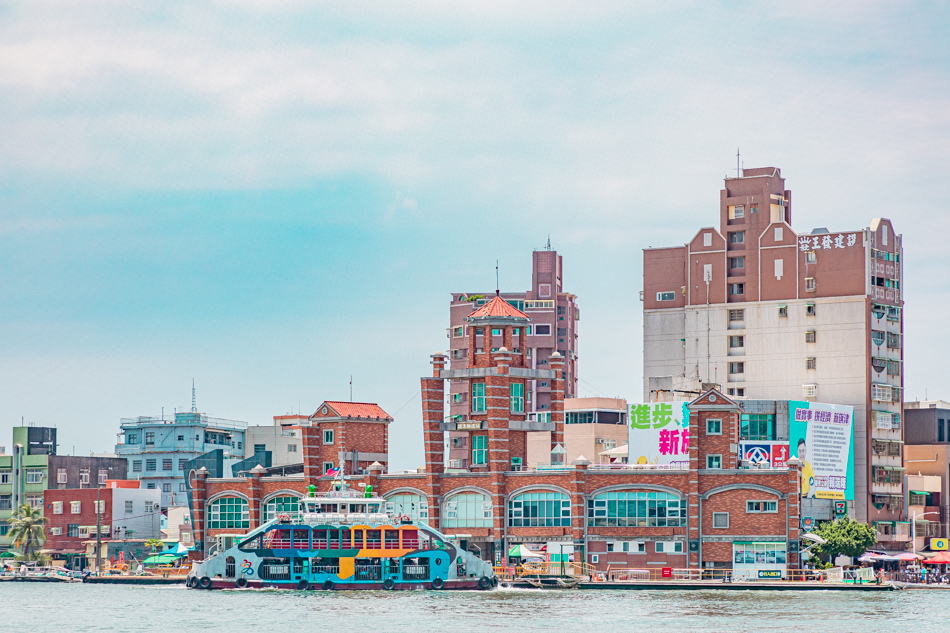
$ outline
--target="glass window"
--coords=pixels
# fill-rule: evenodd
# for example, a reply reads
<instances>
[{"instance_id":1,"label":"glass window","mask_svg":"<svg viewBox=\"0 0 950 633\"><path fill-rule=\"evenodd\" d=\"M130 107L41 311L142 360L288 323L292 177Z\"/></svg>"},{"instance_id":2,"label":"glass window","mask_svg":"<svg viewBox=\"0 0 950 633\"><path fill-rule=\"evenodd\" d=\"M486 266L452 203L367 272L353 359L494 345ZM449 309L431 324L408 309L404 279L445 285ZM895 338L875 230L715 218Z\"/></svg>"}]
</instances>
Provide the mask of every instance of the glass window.
<instances>
[{"instance_id":1,"label":"glass window","mask_svg":"<svg viewBox=\"0 0 950 633\"><path fill-rule=\"evenodd\" d=\"M334 442L334 430L325 430L323 434L323 443L326 445L332 445Z\"/></svg>"},{"instance_id":2,"label":"glass window","mask_svg":"<svg viewBox=\"0 0 950 633\"><path fill-rule=\"evenodd\" d=\"M706 469L718 469L722 468L722 458L721 454L708 454L706 457Z\"/></svg>"},{"instance_id":3,"label":"glass window","mask_svg":"<svg viewBox=\"0 0 950 633\"><path fill-rule=\"evenodd\" d=\"M512 413L524 413L524 383L511 383L510 388L510 409Z\"/></svg>"},{"instance_id":4,"label":"glass window","mask_svg":"<svg viewBox=\"0 0 950 633\"><path fill-rule=\"evenodd\" d=\"M483 413L487 410L486 393L485 389L486 387L485 383L472 383L472 399L471 403L472 407L472 413Z\"/></svg>"},{"instance_id":5,"label":"glass window","mask_svg":"<svg viewBox=\"0 0 950 633\"><path fill-rule=\"evenodd\" d=\"M739 244L744 243L744 231L738 231L729 233L729 242L732 244Z\"/></svg>"},{"instance_id":6,"label":"glass window","mask_svg":"<svg viewBox=\"0 0 950 633\"><path fill-rule=\"evenodd\" d=\"M65 484L68 480L68 476L67 469L63 468L59 468L57 471L57 483L61 484Z\"/></svg>"},{"instance_id":7,"label":"glass window","mask_svg":"<svg viewBox=\"0 0 950 633\"><path fill-rule=\"evenodd\" d=\"M26 484L38 484L42 483L43 478L43 474L44 474L42 470L26 470ZM87 473L87 478L85 483L88 483L88 470Z\"/></svg>"},{"instance_id":8,"label":"glass window","mask_svg":"<svg viewBox=\"0 0 950 633\"><path fill-rule=\"evenodd\" d=\"M706 421L706 435L722 435L722 421L719 419L711 419Z\"/></svg>"},{"instance_id":9,"label":"glass window","mask_svg":"<svg viewBox=\"0 0 950 633\"><path fill-rule=\"evenodd\" d=\"M153 458L154 459L146 459L146 471L154 471L156 470L157 460Z\"/></svg>"},{"instance_id":10,"label":"glass window","mask_svg":"<svg viewBox=\"0 0 950 633\"><path fill-rule=\"evenodd\" d=\"M249 529L249 507L247 501L241 498L233 497L223 497L208 504L208 529Z\"/></svg>"},{"instance_id":11,"label":"glass window","mask_svg":"<svg viewBox=\"0 0 950 633\"><path fill-rule=\"evenodd\" d=\"M166 471L170 471L173 470L173 459L169 458L167 458L162 460L162 470Z\"/></svg>"},{"instance_id":12,"label":"glass window","mask_svg":"<svg viewBox=\"0 0 950 633\"><path fill-rule=\"evenodd\" d=\"M777 501L747 501L747 513L777 513Z\"/></svg>"},{"instance_id":13,"label":"glass window","mask_svg":"<svg viewBox=\"0 0 950 633\"><path fill-rule=\"evenodd\" d=\"M264 518L265 522L270 520L282 514L287 514L293 519L298 519L300 515L299 498L295 496L280 496L273 498L266 503Z\"/></svg>"},{"instance_id":14,"label":"glass window","mask_svg":"<svg viewBox=\"0 0 950 633\"><path fill-rule=\"evenodd\" d=\"M444 504L444 518L442 522L442 527L493 527L493 508L492 501L489 496L477 493L463 493L448 498Z\"/></svg>"},{"instance_id":15,"label":"glass window","mask_svg":"<svg viewBox=\"0 0 950 633\"><path fill-rule=\"evenodd\" d=\"M482 465L487 464L487 435L476 435L472 437L472 465Z\"/></svg>"},{"instance_id":16,"label":"glass window","mask_svg":"<svg viewBox=\"0 0 950 633\"><path fill-rule=\"evenodd\" d=\"M141 472L142 470L142 460L133 460L132 463L132 471L135 472Z\"/></svg>"},{"instance_id":17,"label":"glass window","mask_svg":"<svg viewBox=\"0 0 950 633\"><path fill-rule=\"evenodd\" d=\"M588 525L602 527L685 527L686 523L685 505L678 496L663 492L609 492L596 495L588 501Z\"/></svg>"},{"instance_id":18,"label":"glass window","mask_svg":"<svg viewBox=\"0 0 950 633\"><path fill-rule=\"evenodd\" d=\"M741 439L752 440L775 440L775 414L740 414L740 435Z\"/></svg>"},{"instance_id":19,"label":"glass window","mask_svg":"<svg viewBox=\"0 0 950 633\"><path fill-rule=\"evenodd\" d=\"M390 496L386 500L386 512L393 516L399 516L408 515L413 522L428 524L428 503L426 498L421 495L409 493L404 493Z\"/></svg>"},{"instance_id":20,"label":"glass window","mask_svg":"<svg viewBox=\"0 0 950 633\"><path fill-rule=\"evenodd\" d=\"M571 525L571 507L568 495L555 492L534 492L517 495L508 501L508 527L555 527Z\"/></svg>"}]
</instances>

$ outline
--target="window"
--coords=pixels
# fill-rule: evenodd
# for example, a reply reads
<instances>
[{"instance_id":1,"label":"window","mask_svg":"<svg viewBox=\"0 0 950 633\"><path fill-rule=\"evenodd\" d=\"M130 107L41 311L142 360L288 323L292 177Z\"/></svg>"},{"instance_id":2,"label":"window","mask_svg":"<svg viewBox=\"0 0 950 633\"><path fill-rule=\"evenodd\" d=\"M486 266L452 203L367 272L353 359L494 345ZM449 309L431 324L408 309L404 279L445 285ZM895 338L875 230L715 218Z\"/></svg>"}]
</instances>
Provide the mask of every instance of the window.
<instances>
[{"instance_id":1,"label":"window","mask_svg":"<svg viewBox=\"0 0 950 633\"><path fill-rule=\"evenodd\" d=\"M535 327L535 335L540 336L551 335L551 326L548 324L536 324Z\"/></svg>"},{"instance_id":2,"label":"window","mask_svg":"<svg viewBox=\"0 0 950 633\"><path fill-rule=\"evenodd\" d=\"M42 509L43 505L43 494L26 494L25 502L33 509L37 510Z\"/></svg>"},{"instance_id":3,"label":"window","mask_svg":"<svg viewBox=\"0 0 950 633\"><path fill-rule=\"evenodd\" d=\"M161 460L163 461L162 467L163 465L163 471L169 471L173 470L173 460L170 458L169 458Z\"/></svg>"},{"instance_id":4,"label":"window","mask_svg":"<svg viewBox=\"0 0 950 633\"><path fill-rule=\"evenodd\" d=\"M816 332L814 331L806 331L805 334L805 342L808 343L815 343L816 341Z\"/></svg>"},{"instance_id":5,"label":"window","mask_svg":"<svg viewBox=\"0 0 950 633\"><path fill-rule=\"evenodd\" d=\"M747 501L747 513L777 513L777 501Z\"/></svg>"},{"instance_id":6,"label":"window","mask_svg":"<svg viewBox=\"0 0 950 633\"><path fill-rule=\"evenodd\" d=\"M323 433L323 441L324 445L330 445L334 444L334 430L325 430Z\"/></svg>"},{"instance_id":7,"label":"window","mask_svg":"<svg viewBox=\"0 0 950 633\"><path fill-rule=\"evenodd\" d=\"M465 493L451 496L444 502L444 518L442 522L442 527L493 527L493 505L490 496L477 493Z\"/></svg>"},{"instance_id":8,"label":"window","mask_svg":"<svg viewBox=\"0 0 950 633\"><path fill-rule=\"evenodd\" d=\"M208 529L249 529L249 509L248 502L242 498L230 497L223 497L208 504Z\"/></svg>"},{"instance_id":9,"label":"window","mask_svg":"<svg viewBox=\"0 0 950 633\"><path fill-rule=\"evenodd\" d=\"M778 307L778 314L779 318L787 318L788 314L788 310L786 305L782 305Z\"/></svg>"},{"instance_id":10,"label":"window","mask_svg":"<svg viewBox=\"0 0 950 633\"><path fill-rule=\"evenodd\" d=\"M105 510L106 500L100 500L93 502L94 508L94 513L99 514L104 514Z\"/></svg>"},{"instance_id":11,"label":"window","mask_svg":"<svg viewBox=\"0 0 950 633\"><path fill-rule=\"evenodd\" d=\"M11 481L11 470L4 470L0 472L0 484L9 484Z\"/></svg>"},{"instance_id":12,"label":"window","mask_svg":"<svg viewBox=\"0 0 950 633\"><path fill-rule=\"evenodd\" d=\"M510 411L513 413L524 413L524 383L510 383Z\"/></svg>"},{"instance_id":13,"label":"window","mask_svg":"<svg viewBox=\"0 0 950 633\"><path fill-rule=\"evenodd\" d=\"M729 235L729 244L740 244L744 243L744 231L737 231L735 232L731 232L727 235Z\"/></svg>"},{"instance_id":14,"label":"window","mask_svg":"<svg viewBox=\"0 0 950 633\"><path fill-rule=\"evenodd\" d=\"M776 227L774 230L774 241L779 242L783 241L784 237L783 236L783 227ZM752 207L752 212L756 212L758 207Z\"/></svg>"},{"instance_id":15,"label":"window","mask_svg":"<svg viewBox=\"0 0 950 633\"><path fill-rule=\"evenodd\" d=\"M297 445L295 444L288 444L287 447L287 452L297 452Z\"/></svg>"},{"instance_id":16,"label":"window","mask_svg":"<svg viewBox=\"0 0 950 633\"><path fill-rule=\"evenodd\" d=\"M744 336L740 335L734 335L729 337L729 347L733 349L738 348L744 348Z\"/></svg>"},{"instance_id":17,"label":"window","mask_svg":"<svg viewBox=\"0 0 950 633\"><path fill-rule=\"evenodd\" d=\"M746 440L771 441L775 439L775 414L740 414L740 438Z\"/></svg>"},{"instance_id":18,"label":"window","mask_svg":"<svg viewBox=\"0 0 950 633\"><path fill-rule=\"evenodd\" d=\"M706 469L718 469L722 468L722 456L719 454L708 454L706 457Z\"/></svg>"},{"instance_id":19,"label":"window","mask_svg":"<svg viewBox=\"0 0 950 633\"><path fill-rule=\"evenodd\" d=\"M0 510L12 510L12 494L0 494Z\"/></svg>"},{"instance_id":20,"label":"window","mask_svg":"<svg viewBox=\"0 0 950 633\"><path fill-rule=\"evenodd\" d=\"M744 295L744 283L730 283L729 286L729 294L734 296L739 295Z\"/></svg>"},{"instance_id":21,"label":"window","mask_svg":"<svg viewBox=\"0 0 950 633\"><path fill-rule=\"evenodd\" d=\"M42 483L43 477L43 470L36 470L28 469L26 472L26 484L38 484ZM87 479L86 483L88 483L88 470L87 473Z\"/></svg>"},{"instance_id":22,"label":"window","mask_svg":"<svg viewBox=\"0 0 950 633\"><path fill-rule=\"evenodd\" d=\"M162 491L165 493L170 493L171 491L171 483L163 483L162 486Z\"/></svg>"},{"instance_id":23,"label":"window","mask_svg":"<svg viewBox=\"0 0 950 633\"><path fill-rule=\"evenodd\" d=\"M900 371L900 361L894 360L887 360L887 374L891 376L899 376L901 372Z\"/></svg>"},{"instance_id":24,"label":"window","mask_svg":"<svg viewBox=\"0 0 950 633\"><path fill-rule=\"evenodd\" d=\"M125 514L132 514L134 510L134 502L131 500L127 500L124 502L124 506Z\"/></svg>"},{"instance_id":25,"label":"window","mask_svg":"<svg viewBox=\"0 0 950 633\"><path fill-rule=\"evenodd\" d=\"M806 316L815 316L816 314L816 307L814 303L809 303L807 304L806 305Z\"/></svg>"},{"instance_id":26,"label":"window","mask_svg":"<svg viewBox=\"0 0 950 633\"><path fill-rule=\"evenodd\" d=\"M588 500L588 509L587 516L588 526L605 527L684 527L686 523L686 505L677 495L661 492L608 492L599 494Z\"/></svg>"},{"instance_id":27,"label":"window","mask_svg":"<svg viewBox=\"0 0 950 633\"><path fill-rule=\"evenodd\" d=\"M334 462L330 461L326 461L328 462L323 462L322 468L324 473L328 473L326 472L334 468Z\"/></svg>"},{"instance_id":28,"label":"window","mask_svg":"<svg viewBox=\"0 0 950 633\"><path fill-rule=\"evenodd\" d=\"M719 419L707 419L706 422L706 435L722 435L722 421Z\"/></svg>"},{"instance_id":29,"label":"window","mask_svg":"<svg viewBox=\"0 0 950 633\"><path fill-rule=\"evenodd\" d=\"M718 529L725 529L729 527L729 512L712 512L712 527Z\"/></svg>"},{"instance_id":30,"label":"window","mask_svg":"<svg viewBox=\"0 0 950 633\"><path fill-rule=\"evenodd\" d=\"M138 442L138 435L135 433L127 433L126 436L126 443L129 444L137 444Z\"/></svg>"},{"instance_id":31,"label":"window","mask_svg":"<svg viewBox=\"0 0 950 633\"><path fill-rule=\"evenodd\" d=\"M887 334L887 347L891 349L900 349L901 336L899 333L889 332Z\"/></svg>"},{"instance_id":32,"label":"window","mask_svg":"<svg viewBox=\"0 0 950 633\"><path fill-rule=\"evenodd\" d=\"M518 495L508 501L508 527L571 527L571 507L568 495L556 492L531 492Z\"/></svg>"},{"instance_id":33,"label":"window","mask_svg":"<svg viewBox=\"0 0 950 633\"><path fill-rule=\"evenodd\" d=\"M744 374L744 362L728 362L729 374Z\"/></svg>"},{"instance_id":34,"label":"window","mask_svg":"<svg viewBox=\"0 0 950 633\"><path fill-rule=\"evenodd\" d=\"M704 247L708 247L712 245L712 234L708 232L707 232L703 234L703 245Z\"/></svg>"},{"instance_id":35,"label":"window","mask_svg":"<svg viewBox=\"0 0 950 633\"><path fill-rule=\"evenodd\" d=\"M146 471L156 471L157 462L155 458L147 459L145 461Z\"/></svg>"},{"instance_id":36,"label":"window","mask_svg":"<svg viewBox=\"0 0 950 633\"><path fill-rule=\"evenodd\" d=\"M145 445L154 445L154 432L146 432L145 435Z\"/></svg>"},{"instance_id":37,"label":"window","mask_svg":"<svg viewBox=\"0 0 950 633\"><path fill-rule=\"evenodd\" d=\"M153 490L156 488L156 484L153 482L149 483L147 483L146 488L146 489Z\"/></svg>"},{"instance_id":38,"label":"window","mask_svg":"<svg viewBox=\"0 0 950 633\"><path fill-rule=\"evenodd\" d=\"M816 283L814 277L805 277L805 292L816 292Z\"/></svg>"},{"instance_id":39,"label":"window","mask_svg":"<svg viewBox=\"0 0 950 633\"><path fill-rule=\"evenodd\" d=\"M729 269L733 270L742 269L744 268L744 257L731 257L728 261Z\"/></svg>"},{"instance_id":40,"label":"window","mask_svg":"<svg viewBox=\"0 0 950 633\"><path fill-rule=\"evenodd\" d=\"M740 219L744 217L744 205L729 205L729 219Z\"/></svg>"},{"instance_id":41,"label":"window","mask_svg":"<svg viewBox=\"0 0 950 633\"><path fill-rule=\"evenodd\" d=\"M474 435L472 438L472 465L483 465L487 464L487 435Z\"/></svg>"},{"instance_id":42,"label":"window","mask_svg":"<svg viewBox=\"0 0 950 633\"><path fill-rule=\"evenodd\" d=\"M463 336L463 327L455 327L453 328L452 329L452 336L456 338L459 338Z\"/></svg>"},{"instance_id":43,"label":"window","mask_svg":"<svg viewBox=\"0 0 950 633\"><path fill-rule=\"evenodd\" d=\"M675 292L657 292L657 301L675 301Z\"/></svg>"},{"instance_id":44,"label":"window","mask_svg":"<svg viewBox=\"0 0 950 633\"><path fill-rule=\"evenodd\" d=\"M105 484L108 478L108 470L104 469L100 469L98 472L98 484L102 485Z\"/></svg>"},{"instance_id":45,"label":"window","mask_svg":"<svg viewBox=\"0 0 950 633\"><path fill-rule=\"evenodd\" d=\"M60 527L53 527L49 528L49 534L52 536L61 536L62 534L62 528Z\"/></svg>"},{"instance_id":46,"label":"window","mask_svg":"<svg viewBox=\"0 0 950 633\"><path fill-rule=\"evenodd\" d=\"M599 561L599 555L597 554L591 554L591 564L597 564Z\"/></svg>"},{"instance_id":47,"label":"window","mask_svg":"<svg viewBox=\"0 0 950 633\"><path fill-rule=\"evenodd\" d=\"M803 387L803 397L808 398L813 398L817 396L817 384L804 384Z\"/></svg>"},{"instance_id":48,"label":"window","mask_svg":"<svg viewBox=\"0 0 950 633\"><path fill-rule=\"evenodd\" d=\"M806 358L806 370L815 370L817 362L815 357L810 357Z\"/></svg>"},{"instance_id":49,"label":"window","mask_svg":"<svg viewBox=\"0 0 950 633\"><path fill-rule=\"evenodd\" d=\"M273 498L265 504L264 520L266 522L284 513L293 519L298 519L300 515L299 497L287 495L289 496L280 496Z\"/></svg>"},{"instance_id":50,"label":"window","mask_svg":"<svg viewBox=\"0 0 950 633\"><path fill-rule=\"evenodd\" d=\"M57 471L57 484L66 484L68 481L68 476L67 469L63 468L59 468Z\"/></svg>"},{"instance_id":51,"label":"window","mask_svg":"<svg viewBox=\"0 0 950 633\"><path fill-rule=\"evenodd\" d=\"M187 488L185 483L179 483L179 492L187 492Z\"/></svg>"},{"instance_id":52,"label":"window","mask_svg":"<svg viewBox=\"0 0 950 633\"><path fill-rule=\"evenodd\" d=\"M425 496L409 493L397 494L386 498L386 512L393 516L409 516L412 521L428 524L428 502Z\"/></svg>"},{"instance_id":53,"label":"window","mask_svg":"<svg viewBox=\"0 0 950 633\"><path fill-rule=\"evenodd\" d=\"M683 553L683 541L657 541L655 544L655 549L656 553Z\"/></svg>"},{"instance_id":54,"label":"window","mask_svg":"<svg viewBox=\"0 0 950 633\"><path fill-rule=\"evenodd\" d=\"M178 462L178 470L180 471L184 471L185 469L187 460L185 459L179 459Z\"/></svg>"},{"instance_id":55,"label":"window","mask_svg":"<svg viewBox=\"0 0 950 633\"><path fill-rule=\"evenodd\" d=\"M729 312L729 322L740 322L744 321L744 309L730 309Z\"/></svg>"},{"instance_id":56,"label":"window","mask_svg":"<svg viewBox=\"0 0 950 633\"><path fill-rule=\"evenodd\" d=\"M142 460L133 460L132 463L132 471L135 472L141 472L142 470Z\"/></svg>"},{"instance_id":57,"label":"window","mask_svg":"<svg viewBox=\"0 0 950 633\"><path fill-rule=\"evenodd\" d=\"M67 537L75 538L79 537L79 524L68 524L67 529Z\"/></svg>"},{"instance_id":58,"label":"window","mask_svg":"<svg viewBox=\"0 0 950 633\"><path fill-rule=\"evenodd\" d=\"M487 409L487 405L485 387L485 383L472 383L472 392L471 409L472 413L484 413Z\"/></svg>"},{"instance_id":59,"label":"window","mask_svg":"<svg viewBox=\"0 0 950 633\"><path fill-rule=\"evenodd\" d=\"M816 263L816 252L814 251L806 251L805 256L805 262L810 264L812 263Z\"/></svg>"},{"instance_id":60,"label":"window","mask_svg":"<svg viewBox=\"0 0 950 633\"><path fill-rule=\"evenodd\" d=\"M81 501L70 501L70 514L81 514Z\"/></svg>"},{"instance_id":61,"label":"window","mask_svg":"<svg viewBox=\"0 0 950 633\"><path fill-rule=\"evenodd\" d=\"M55 501L51 503L52 507L53 514L63 514L63 501Z\"/></svg>"}]
</instances>

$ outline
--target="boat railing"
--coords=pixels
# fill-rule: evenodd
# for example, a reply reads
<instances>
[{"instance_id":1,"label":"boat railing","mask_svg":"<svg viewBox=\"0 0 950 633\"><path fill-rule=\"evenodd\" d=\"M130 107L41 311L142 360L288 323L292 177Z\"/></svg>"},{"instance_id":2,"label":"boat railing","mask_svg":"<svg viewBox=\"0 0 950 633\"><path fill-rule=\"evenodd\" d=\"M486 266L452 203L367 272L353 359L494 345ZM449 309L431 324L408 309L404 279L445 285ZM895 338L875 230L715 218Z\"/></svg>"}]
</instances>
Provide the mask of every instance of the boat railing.
<instances>
[{"instance_id":1,"label":"boat railing","mask_svg":"<svg viewBox=\"0 0 950 633\"><path fill-rule=\"evenodd\" d=\"M381 580L381 565L357 565L355 569L355 576L357 580Z\"/></svg>"},{"instance_id":2,"label":"boat railing","mask_svg":"<svg viewBox=\"0 0 950 633\"><path fill-rule=\"evenodd\" d=\"M416 580L428 580L429 576L429 565L403 565L403 579L407 581Z\"/></svg>"},{"instance_id":3,"label":"boat railing","mask_svg":"<svg viewBox=\"0 0 950 633\"><path fill-rule=\"evenodd\" d=\"M321 566L315 566L311 568L311 572L315 574L339 574L339 566L319 565Z\"/></svg>"}]
</instances>

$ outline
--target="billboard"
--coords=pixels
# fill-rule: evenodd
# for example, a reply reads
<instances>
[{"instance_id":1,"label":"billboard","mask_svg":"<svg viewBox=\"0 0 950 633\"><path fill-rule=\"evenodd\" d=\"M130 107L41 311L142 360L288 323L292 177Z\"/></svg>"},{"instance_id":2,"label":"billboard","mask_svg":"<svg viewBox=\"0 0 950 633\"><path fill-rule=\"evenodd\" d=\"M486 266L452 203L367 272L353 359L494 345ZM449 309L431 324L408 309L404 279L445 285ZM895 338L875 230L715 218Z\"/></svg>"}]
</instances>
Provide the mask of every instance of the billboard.
<instances>
[{"instance_id":1,"label":"billboard","mask_svg":"<svg viewBox=\"0 0 950 633\"><path fill-rule=\"evenodd\" d=\"M790 455L788 442L770 441L761 441L750 440L740 442L740 459L757 466L761 463L766 463L773 468L786 468L788 459Z\"/></svg>"},{"instance_id":2,"label":"billboard","mask_svg":"<svg viewBox=\"0 0 950 633\"><path fill-rule=\"evenodd\" d=\"M854 500L853 407L849 406L799 401L789 401L789 435L791 452L803 462L802 468L801 495L808 498Z\"/></svg>"},{"instance_id":3,"label":"billboard","mask_svg":"<svg viewBox=\"0 0 950 633\"><path fill-rule=\"evenodd\" d=\"M678 402L630 404L630 422L628 430L628 462L632 464L650 464L671 468L689 468L689 414L686 401Z\"/></svg>"}]
</instances>

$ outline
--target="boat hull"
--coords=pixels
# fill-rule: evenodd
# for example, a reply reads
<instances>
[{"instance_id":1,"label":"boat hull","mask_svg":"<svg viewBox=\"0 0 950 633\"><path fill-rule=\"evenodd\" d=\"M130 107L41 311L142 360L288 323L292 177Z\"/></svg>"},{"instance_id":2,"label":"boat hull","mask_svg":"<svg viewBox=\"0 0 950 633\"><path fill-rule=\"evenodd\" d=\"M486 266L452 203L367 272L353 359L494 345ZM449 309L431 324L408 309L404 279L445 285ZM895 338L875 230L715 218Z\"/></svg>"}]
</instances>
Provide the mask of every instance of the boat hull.
<instances>
[{"instance_id":1,"label":"boat hull","mask_svg":"<svg viewBox=\"0 0 950 633\"><path fill-rule=\"evenodd\" d=\"M211 579L211 585L208 589L220 590L249 589L262 590L275 589L301 591L296 582L265 582L258 580L250 580L245 587L238 587L235 580L228 579ZM391 590L483 590L477 579L467 579L465 580L447 580L440 589L436 589L431 582L396 582ZM342 582L333 584L331 589L325 589L334 591L353 590L386 590L380 582ZM322 584L312 584L306 590L314 591L325 591Z\"/></svg>"}]
</instances>

